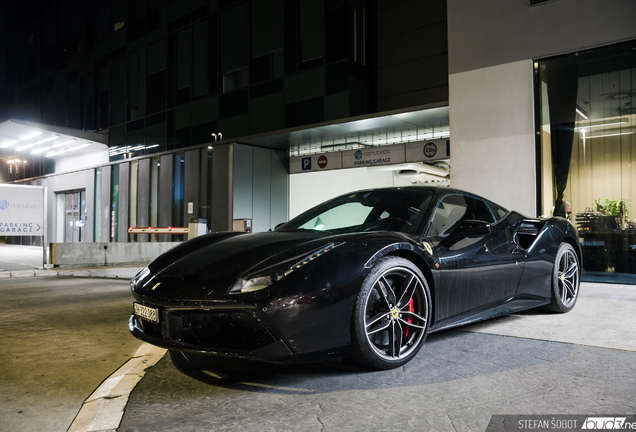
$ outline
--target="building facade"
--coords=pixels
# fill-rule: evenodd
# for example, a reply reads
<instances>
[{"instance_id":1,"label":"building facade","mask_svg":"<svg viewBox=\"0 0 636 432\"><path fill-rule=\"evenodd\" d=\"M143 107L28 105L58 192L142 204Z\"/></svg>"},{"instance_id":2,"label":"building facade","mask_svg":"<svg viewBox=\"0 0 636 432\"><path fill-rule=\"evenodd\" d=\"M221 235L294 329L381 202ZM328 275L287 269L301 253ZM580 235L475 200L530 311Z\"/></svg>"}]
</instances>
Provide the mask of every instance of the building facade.
<instances>
[{"instance_id":1,"label":"building facade","mask_svg":"<svg viewBox=\"0 0 636 432\"><path fill-rule=\"evenodd\" d=\"M584 243L586 273L606 278L636 273L636 241L628 212L630 202L635 202L636 152L634 137L635 70L636 4L630 0L533 0L445 1L333 0L213 1L124 0L97 2L11 2L10 7L8 117L108 134L109 158L80 169L38 177L32 170L33 183L59 182L49 199L52 207L60 194L74 196L65 176L82 176L93 224L88 241L145 241L162 240L126 235L125 226L181 225L190 217L207 218L209 230L231 229L232 219L254 219L254 230L266 230L323 198L363 187L411 184L391 171L361 168L290 171L290 158L317 156L379 146L416 143L451 137L452 153L435 165L451 171L444 179L426 180L472 191L530 216L566 215L579 225Z\"/></svg>"}]
</instances>

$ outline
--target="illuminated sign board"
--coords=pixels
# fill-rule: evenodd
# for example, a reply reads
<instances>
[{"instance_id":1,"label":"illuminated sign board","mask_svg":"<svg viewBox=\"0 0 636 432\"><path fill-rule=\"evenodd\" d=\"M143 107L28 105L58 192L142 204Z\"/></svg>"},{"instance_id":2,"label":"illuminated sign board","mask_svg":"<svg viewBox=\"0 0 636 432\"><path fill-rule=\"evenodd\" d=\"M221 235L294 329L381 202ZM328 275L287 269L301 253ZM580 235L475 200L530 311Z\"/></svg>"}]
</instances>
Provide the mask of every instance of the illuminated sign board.
<instances>
[{"instance_id":1,"label":"illuminated sign board","mask_svg":"<svg viewBox=\"0 0 636 432\"><path fill-rule=\"evenodd\" d=\"M0 187L0 236L42 236L44 232L44 187L40 186L12 185L1 184Z\"/></svg>"}]
</instances>

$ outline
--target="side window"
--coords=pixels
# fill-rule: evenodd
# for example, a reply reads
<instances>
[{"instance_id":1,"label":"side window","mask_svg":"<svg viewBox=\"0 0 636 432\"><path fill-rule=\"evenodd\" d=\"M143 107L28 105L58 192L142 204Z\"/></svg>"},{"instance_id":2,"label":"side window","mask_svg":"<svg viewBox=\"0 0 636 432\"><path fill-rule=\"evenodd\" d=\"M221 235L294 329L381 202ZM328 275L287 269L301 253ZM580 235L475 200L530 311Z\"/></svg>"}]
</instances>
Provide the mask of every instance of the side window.
<instances>
[{"instance_id":1,"label":"side window","mask_svg":"<svg viewBox=\"0 0 636 432\"><path fill-rule=\"evenodd\" d=\"M490 223L494 223L496 219L490 209L483 200L478 198L467 196L466 198L469 205L469 219L484 221Z\"/></svg>"},{"instance_id":2,"label":"side window","mask_svg":"<svg viewBox=\"0 0 636 432\"><path fill-rule=\"evenodd\" d=\"M445 236L449 234L464 220L468 219L466 216L468 209L468 204L467 204L464 196L459 194L453 194L445 196L439 203L428 230L427 235L436 236Z\"/></svg>"},{"instance_id":3,"label":"side window","mask_svg":"<svg viewBox=\"0 0 636 432\"><path fill-rule=\"evenodd\" d=\"M490 201L487 201L487 204L491 210L496 220L499 220L505 216L508 212L506 209Z\"/></svg>"},{"instance_id":4,"label":"side window","mask_svg":"<svg viewBox=\"0 0 636 432\"><path fill-rule=\"evenodd\" d=\"M479 220L491 223L496 222L493 214L484 201L478 198L460 194L450 194L442 198L436 210L426 235L437 236L445 236L449 234L467 220Z\"/></svg>"}]
</instances>

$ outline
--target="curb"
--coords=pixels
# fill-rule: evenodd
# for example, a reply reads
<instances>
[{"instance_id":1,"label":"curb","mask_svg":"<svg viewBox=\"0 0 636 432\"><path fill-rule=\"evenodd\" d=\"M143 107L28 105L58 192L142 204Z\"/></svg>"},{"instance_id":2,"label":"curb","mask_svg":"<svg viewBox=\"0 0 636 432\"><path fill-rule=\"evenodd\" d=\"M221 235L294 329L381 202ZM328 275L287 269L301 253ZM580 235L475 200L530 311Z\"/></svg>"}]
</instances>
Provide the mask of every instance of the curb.
<instances>
[{"instance_id":1,"label":"curb","mask_svg":"<svg viewBox=\"0 0 636 432\"><path fill-rule=\"evenodd\" d=\"M89 277L131 279L144 267L124 268L115 268L75 269L66 269L62 270L44 269L25 270L5 271L0 272L0 278L21 278L36 277L59 276Z\"/></svg>"},{"instance_id":2,"label":"curb","mask_svg":"<svg viewBox=\"0 0 636 432\"><path fill-rule=\"evenodd\" d=\"M143 343L131 359L103 382L86 400L67 431L68 432L93 431L115 431L120 425L130 395L136 386L150 368L163 358L167 350Z\"/></svg>"}]
</instances>

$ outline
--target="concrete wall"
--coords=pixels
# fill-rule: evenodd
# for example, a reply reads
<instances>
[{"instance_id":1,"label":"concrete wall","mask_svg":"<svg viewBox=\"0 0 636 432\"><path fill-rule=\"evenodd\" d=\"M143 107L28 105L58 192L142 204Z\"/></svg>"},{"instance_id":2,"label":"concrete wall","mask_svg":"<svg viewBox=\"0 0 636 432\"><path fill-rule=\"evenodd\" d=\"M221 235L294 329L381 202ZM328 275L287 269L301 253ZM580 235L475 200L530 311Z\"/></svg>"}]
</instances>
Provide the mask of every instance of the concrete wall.
<instances>
[{"instance_id":1,"label":"concrete wall","mask_svg":"<svg viewBox=\"0 0 636 432\"><path fill-rule=\"evenodd\" d=\"M450 116L453 147L451 157L451 186L479 194L503 206L531 216L536 216L535 201L536 183L532 80L532 60L518 62L450 75Z\"/></svg>"},{"instance_id":2,"label":"concrete wall","mask_svg":"<svg viewBox=\"0 0 636 432\"><path fill-rule=\"evenodd\" d=\"M636 2L632 0L617 0L610 2L599 0L559 0L531 6L529 1L491 0L487 2L477 2L473 0L448 0L449 88L450 122L453 144L451 186L481 194L507 207L532 216L541 212L537 207L537 171L533 91L533 60L636 38L636 26L633 18L636 14Z\"/></svg>"},{"instance_id":3,"label":"concrete wall","mask_svg":"<svg viewBox=\"0 0 636 432\"><path fill-rule=\"evenodd\" d=\"M636 2L632 0L558 0L531 6L529 0L490 0L486 1L462 0L448 0L448 42L449 74L453 74L501 64L556 55L636 38L636 27L634 20L636 13Z\"/></svg>"},{"instance_id":4,"label":"concrete wall","mask_svg":"<svg viewBox=\"0 0 636 432\"><path fill-rule=\"evenodd\" d=\"M50 264L61 266L76 266L121 265L144 264L153 260L158 256L179 243L173 242L113 243L101 243L55 243L50 245Z\"/></svg>"}]
</instances>

